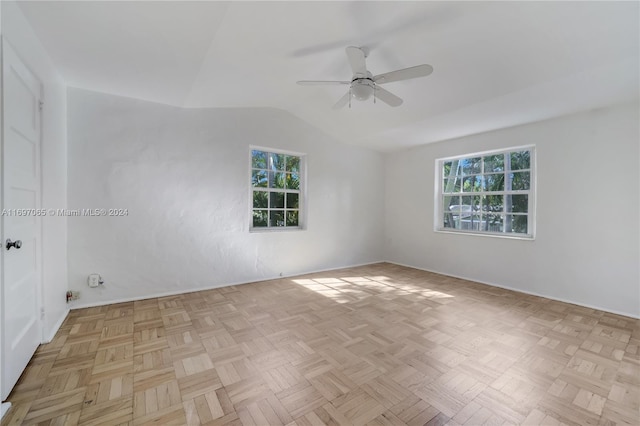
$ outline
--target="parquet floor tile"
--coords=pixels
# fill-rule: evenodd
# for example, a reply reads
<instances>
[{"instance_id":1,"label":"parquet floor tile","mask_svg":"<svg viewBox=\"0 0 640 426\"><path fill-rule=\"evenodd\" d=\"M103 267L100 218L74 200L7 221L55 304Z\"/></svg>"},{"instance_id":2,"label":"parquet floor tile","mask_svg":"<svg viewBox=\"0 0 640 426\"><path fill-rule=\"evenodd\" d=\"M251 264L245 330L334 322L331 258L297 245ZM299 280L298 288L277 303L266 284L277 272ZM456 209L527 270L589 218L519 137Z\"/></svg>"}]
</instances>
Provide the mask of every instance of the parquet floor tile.
<instances>
[{"instance_id":1,"label":"parquet floor tile","mask_svg":"<svg viewBox=\"0 0 640 426\"><path fill-rule=\"evenodd\" d=\"M374 419L384 412L387 409L373 397L362 389L360 388L340 396L333 400L331 404L350 424L357 425L362 425L366 424Z\"/></svg>"},{"instance_id":2,"label":"parquet floor tile","mask_svg":"<svg viewBox=\"0 0 640 426\"><path fill-rule=\"evenodd\" d=\"M58 425L291 425L412 425L640 425L640 320L395 265L384 263L302 276L71 311L52 342L40 346L8 399L14 404L1 425L39 424Z\"/></svg>"},{"instance_id":3,"label":"parquet floor tile","mask_svg":"<svg viewBox=\"0 0 640 426\"><path fill-rule=\"evenodd\" d=\"M301 416L322 406L328 402L320 392L310 384L307 382L301 382L296 385L288 388L275 394L276 396L291 415L294 418Z\"/></svg>"}]
</instances>

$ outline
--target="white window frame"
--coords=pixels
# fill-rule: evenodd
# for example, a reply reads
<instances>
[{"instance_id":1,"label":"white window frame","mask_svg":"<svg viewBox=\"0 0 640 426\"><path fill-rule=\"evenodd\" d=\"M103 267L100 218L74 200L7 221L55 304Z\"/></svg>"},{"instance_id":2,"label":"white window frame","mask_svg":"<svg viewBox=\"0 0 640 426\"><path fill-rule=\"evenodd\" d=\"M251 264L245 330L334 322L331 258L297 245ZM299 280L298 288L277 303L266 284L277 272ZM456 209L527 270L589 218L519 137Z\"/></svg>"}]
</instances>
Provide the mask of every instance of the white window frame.
<instances>
[{"instance_id":1,"label":"white window frame","mask_svg":"<svg viewBox=\"0 0 640 426\"><path fill-rule=\"evenodd\" d=\"M275 232L298 231L306 229L306 224L307 198L306 194L307 180L307 162L305 153L254 145L250 145L248 155L248 167L249 171L248 175L249 181L248 197L249 213L249 232ZM298 202L298 226L279 226L253 227L253 194L254 188L252 184L252 153L254 150L261 151L268 153L281 154L300 157L300 169L299 173L300 181L300 186L297 192L299 195ZM284 189L282 192L296 192ZM266 192L273 192L266 188Z\"/></svg>"},{"instance_id":2,"label":"white window frame","mask_svg":"<svg viewBox=\"0 0 640 426\"><path fill-rule=\"evenodd\" d=\"M526 145L471 153L435 159L434 207L434 231L442 233L471 235L524 240L534 240L536 232L536 183L537 179L536 156L536 149L535 145ZM514 152L524 151L526 150L530 151L530 186L529 190L463 192L451 194L459 194L463 196L490 195L501 195L510 194L515 195L524 194L528 195L527 227L529 231L525 234L519 233L496 232L448 228L444 227L443 197L445 196L443 185L444 179L443 170L443 166L445 162L467 158L482 157L490 155L504 154ZM481 174L484 175L484 170L481 170ZM502 215L506 214L503 208Z\"/></svg>"}]
</instances>

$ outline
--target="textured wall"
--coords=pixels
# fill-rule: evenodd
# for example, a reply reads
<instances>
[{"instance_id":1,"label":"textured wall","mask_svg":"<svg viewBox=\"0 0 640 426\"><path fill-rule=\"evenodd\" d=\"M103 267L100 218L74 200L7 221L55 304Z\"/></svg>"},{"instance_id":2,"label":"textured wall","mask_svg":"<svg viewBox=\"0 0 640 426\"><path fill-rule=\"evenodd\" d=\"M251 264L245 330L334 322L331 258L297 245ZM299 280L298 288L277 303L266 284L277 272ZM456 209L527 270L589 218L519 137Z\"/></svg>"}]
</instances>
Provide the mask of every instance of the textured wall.
<instances>
[{"instance_id":1,"label":"textured wall","mask_svg":"<svg viewBox=\"0 0 640 426\"><path fill-rule=\"evenodd\" d=\"M471 279L633 316L640 316L639 250L640 246L638 171L639 144L638 104L604 109L429 145L388 155L386 166L386 258L394 262ZM444 157L535 143L537 154L537 232L535 241L529 241L433 232L435 159Z\"/></svg>"},{"instance_id":2,"label":"textured wall","mask_svg":"<svg viewBox=\"0 0 640 426\"><path fill-rule=\"evenodd\" d=\"M263 279L382 260L384 180L382 155L374 151L343 145L286 112L273 109L183 109L76 89L68 89L69 180L69 208L127 208L130 214L125 217L70 217L68 243L70 288L83 290L77 306ZM249 233L249 148L250 144L308 153L308 228L302 231ZM93 272L101 273L106 282L104 288L91 289L86 286L86 276Z\"/></svg>"}]
</instances>

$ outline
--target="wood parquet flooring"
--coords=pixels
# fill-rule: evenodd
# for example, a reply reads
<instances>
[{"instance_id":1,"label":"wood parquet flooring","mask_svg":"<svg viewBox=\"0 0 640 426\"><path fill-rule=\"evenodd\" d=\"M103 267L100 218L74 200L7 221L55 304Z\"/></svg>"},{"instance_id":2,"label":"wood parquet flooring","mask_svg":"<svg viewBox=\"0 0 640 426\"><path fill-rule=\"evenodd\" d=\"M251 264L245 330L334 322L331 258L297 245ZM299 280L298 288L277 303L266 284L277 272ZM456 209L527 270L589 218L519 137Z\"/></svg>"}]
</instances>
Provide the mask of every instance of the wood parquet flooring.
<instances>
[{"instance_id":1,"label":"wood parquet flooring","mask_svg":"<svg viewBox=\"0 0 640 426\"><path fill-rule=\"evenodd\" d=\"M1 425L125 425L159 424L166 425L484 425L518 424L537 425L640 425L640 325L639 320L395 265L384 263L290 278L71 311L54 340L38 349L9 399L14 404Z\"/></svg>"}]
</instances>

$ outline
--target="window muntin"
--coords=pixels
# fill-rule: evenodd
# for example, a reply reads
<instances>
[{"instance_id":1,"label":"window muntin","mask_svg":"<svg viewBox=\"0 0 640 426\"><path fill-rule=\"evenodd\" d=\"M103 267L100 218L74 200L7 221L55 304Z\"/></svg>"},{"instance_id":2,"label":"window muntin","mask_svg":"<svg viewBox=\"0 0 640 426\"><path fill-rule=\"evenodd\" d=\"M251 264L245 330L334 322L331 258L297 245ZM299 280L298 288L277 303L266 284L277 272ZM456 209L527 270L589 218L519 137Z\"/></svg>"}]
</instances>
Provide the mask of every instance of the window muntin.
<instances>
[{"instance_id":1,"label":"window muntin","mask_svg":"<svg viewBox=\"0 0 640 426\"><path fill-rule=\"evenodd\" d=\"M254 148L251 151L251 221L250 226L251 230L268 229L302 229L302 198L304 157L298 154Z\"/></svg>"},{"instance_id":2,"label":"window muntin","mask_svg":"<svg viewBox=\"0 0 640 426\"><path fill-rule=\"evenodd\" d=\"M441 159L436 161L437 182L435 230L526 238L534 238L534 168L535 154L534 147L529 146Z\"/></svg>"}]
</instances>

